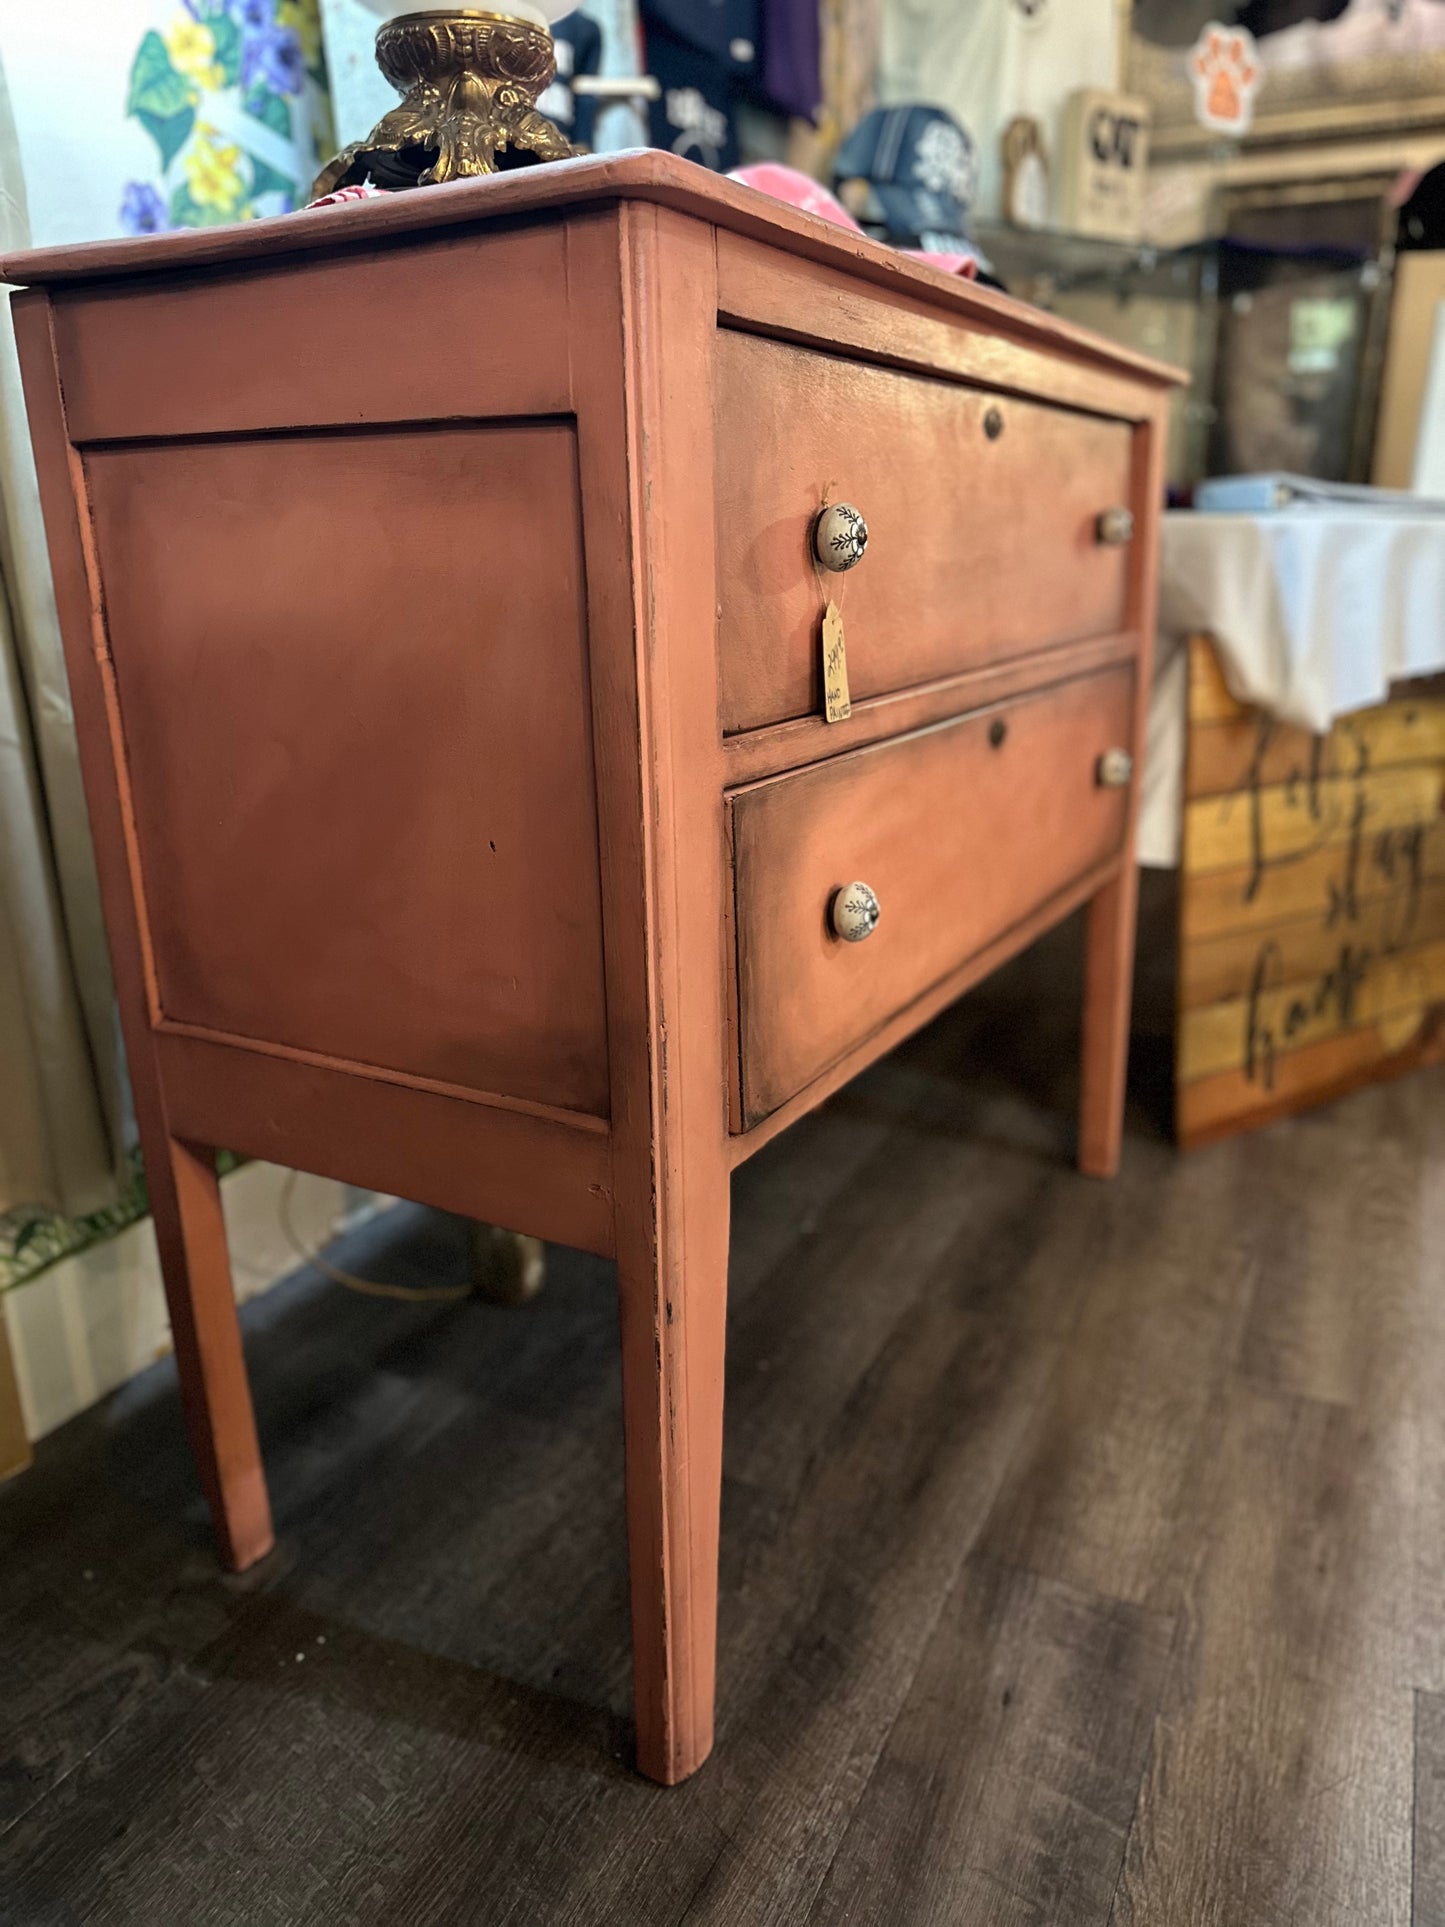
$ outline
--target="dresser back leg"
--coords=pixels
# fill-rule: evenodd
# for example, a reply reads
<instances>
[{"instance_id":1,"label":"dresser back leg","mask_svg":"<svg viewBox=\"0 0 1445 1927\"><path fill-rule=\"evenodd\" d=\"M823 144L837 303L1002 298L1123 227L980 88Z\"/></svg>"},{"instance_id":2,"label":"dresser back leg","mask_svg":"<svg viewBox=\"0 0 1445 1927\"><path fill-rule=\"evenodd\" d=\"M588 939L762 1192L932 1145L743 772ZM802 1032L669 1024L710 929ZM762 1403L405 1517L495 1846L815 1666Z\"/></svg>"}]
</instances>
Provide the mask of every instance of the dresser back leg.
<instances>
[{"instance_id":1,"label":"dresser back leg","mask_svg":"<svg viewBox=\"0 0 1445 1927\"><path fill-rule=\"evenodd\" d=\"M1130 1028L1138 889L1138 867L1128 854L1119 872L1091 901L1087 912L1078 1165L1083 1174L1107 1179L1117 1173L1121 1152Z\"/></svg>"},{"instance_id":2,"label":"dresser back leg","mask_svg":"<svg viewBox=\"0 0 1445 1927\"><path fill-rule=\"evenodd\" d=\"M231 1571L244 1571L272 1549L274 1535L239 1330L214 1153L170 1138L143 1144L149 1192L173 1337L184 1416L200 1480L211 1514L221 1559Z\"/></svg>"}]
</instances>

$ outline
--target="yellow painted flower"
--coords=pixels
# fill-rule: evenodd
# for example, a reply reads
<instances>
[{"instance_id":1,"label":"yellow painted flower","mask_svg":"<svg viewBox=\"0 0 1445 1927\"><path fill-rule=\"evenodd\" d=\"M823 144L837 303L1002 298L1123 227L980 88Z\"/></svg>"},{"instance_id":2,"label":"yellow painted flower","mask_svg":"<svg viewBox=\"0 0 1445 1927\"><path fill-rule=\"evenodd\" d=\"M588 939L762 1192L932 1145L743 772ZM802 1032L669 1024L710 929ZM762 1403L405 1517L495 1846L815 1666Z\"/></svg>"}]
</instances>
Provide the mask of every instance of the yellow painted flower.
<instances>
[{"instance_id":1,"label":"yellow painted flower","mask_svg":"<svg viewBox=\"0 0 1445 1927\"><path fill-rule=\"evenodd\" d=\"M184 15L174 22L165 36L165 44L174 68L204 88L215 90L224 85L224 76L215 58L215 42L210 26Z\"/></svg>"},{"instance_id":2,"label":"yellow painted flower","mask_svg":"<svg viewBox=\"0 0 1445 1927\"><path fill-rule=\"evenodd\" d=\"M219 135L214 127L201 123L186 155L184 165L192 199L199 205L225 212L233 212L245 195L246 187L240 171L241 151L236 145L219 145Z\"/></svg>"},{"instance_id":3,"label":"yellow painted flower","mask_svg":"<svg viewBox=\"0 0 1445 1927\"><path fill-rule=\"evenodd\" d=\"M321 22L318 0L278 0L274 18L278 25L292 27L299 36L308 68L314 71L320 69L323 63Z\"/></svg>"}]
</instances>

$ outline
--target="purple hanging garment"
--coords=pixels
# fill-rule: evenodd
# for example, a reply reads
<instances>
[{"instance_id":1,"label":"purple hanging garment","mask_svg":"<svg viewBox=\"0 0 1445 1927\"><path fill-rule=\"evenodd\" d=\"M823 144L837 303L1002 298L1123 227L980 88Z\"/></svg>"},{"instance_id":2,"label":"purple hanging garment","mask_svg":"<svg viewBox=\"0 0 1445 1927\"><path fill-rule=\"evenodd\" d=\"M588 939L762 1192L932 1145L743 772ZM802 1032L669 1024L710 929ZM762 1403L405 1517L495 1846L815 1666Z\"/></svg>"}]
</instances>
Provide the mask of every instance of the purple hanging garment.
<instances>
[{"instance_id":1,"label":"purple hanging garment","mask_svg":"<svg viewBox=\"0 0 1445 1927\"><path fill-rule=\"evenodd\" d=\"M787 114L814 120L822 98L819 7L818 0L762 0L760 86L771 104Z\"/></svg>"}]
</instances>

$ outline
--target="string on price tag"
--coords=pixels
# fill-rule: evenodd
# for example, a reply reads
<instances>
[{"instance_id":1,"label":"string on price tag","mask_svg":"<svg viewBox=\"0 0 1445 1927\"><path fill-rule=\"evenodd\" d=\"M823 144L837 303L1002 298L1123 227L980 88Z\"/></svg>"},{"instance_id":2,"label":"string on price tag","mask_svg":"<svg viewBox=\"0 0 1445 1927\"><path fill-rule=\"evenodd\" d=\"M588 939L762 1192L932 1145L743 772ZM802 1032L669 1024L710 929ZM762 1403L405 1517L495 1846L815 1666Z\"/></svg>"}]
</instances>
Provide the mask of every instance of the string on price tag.
<instances>
[{"instance_id":1,"label":"string on price tag","mask_svg":"<svg viewBox=\"0 0 1445 1927\"><path fill-rule=\"evenodd\" d=\"M809 542L813 568L824 603L821 625L821 646L825 720L830 724L847 720L851 715L844 626L841 606L847 587L846 574L835 598L829 592L815 550ZM822 491L818 512L820 517L827 508L833 483L829 482Z\"/></svg>"}]
</instances>

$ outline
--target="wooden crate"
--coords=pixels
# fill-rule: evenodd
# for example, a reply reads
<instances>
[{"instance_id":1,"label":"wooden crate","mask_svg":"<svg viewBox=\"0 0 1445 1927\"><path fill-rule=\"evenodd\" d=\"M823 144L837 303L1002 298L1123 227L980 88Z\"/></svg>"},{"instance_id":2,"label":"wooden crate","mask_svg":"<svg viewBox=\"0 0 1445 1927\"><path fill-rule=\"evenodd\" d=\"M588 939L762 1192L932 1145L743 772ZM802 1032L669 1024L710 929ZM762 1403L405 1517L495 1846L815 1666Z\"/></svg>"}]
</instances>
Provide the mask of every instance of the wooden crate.
<instances>
[{"instance_id":1,"label":"wooden crate","mask_svg":"<svg viewBox=\"0 0 1445 1927\"><path fill-rule=\"evenodd\" d=\"M1176 1045L1176 1129L1181 1146L1191 1146L1255 1126L1445 1054L1445 680L1411 686L1376 708L1343 717L1326 737L1315 737L1238 703L1227 689L1210 639L1191 639L1180 917L1179 1010Z\"/></svg>"}]
</instances>

